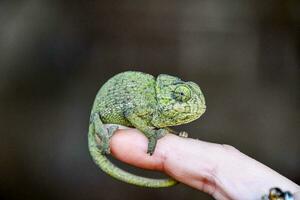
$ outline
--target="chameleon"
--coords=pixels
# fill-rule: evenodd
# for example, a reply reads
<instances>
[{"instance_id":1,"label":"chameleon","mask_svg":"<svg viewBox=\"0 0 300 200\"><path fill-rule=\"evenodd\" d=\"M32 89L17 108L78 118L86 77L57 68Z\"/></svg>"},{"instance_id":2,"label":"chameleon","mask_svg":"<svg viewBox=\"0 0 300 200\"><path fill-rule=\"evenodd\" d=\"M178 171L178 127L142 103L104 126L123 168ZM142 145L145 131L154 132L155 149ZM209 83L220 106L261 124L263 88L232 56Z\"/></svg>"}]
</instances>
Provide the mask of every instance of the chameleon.
<instances>
[{"instance_id":1,"label":"chameleon","mask_svg":"<svg viewBox=\"0 0 300 200\"><path fill-rule=\"evenodd\" d=\"M188 123L197 119L205 112L206 106L204 96L199 86L195 83L190 81L186 82L177 77L165 74L161 74L156 77L146 73L135 71L126 71L118 74L109 79L99 90L95 98L91 112L89 125L88 138L88 143L90 154L94 161L104 172L117 179L138 186L156 188L173 186L178 182L170 178L157 179L138 176L120 169L109 160L106 155L110 154L109 142L115 131L117 131L120 125L136 128L146 136L148 141L147 153L151 155L154 153L157 141L168 133L178 133L168 127ZM185 132L180 132L179 135L186 136ZM103 124L112 124L108 128Z\"/></svg>"}]
</instances>

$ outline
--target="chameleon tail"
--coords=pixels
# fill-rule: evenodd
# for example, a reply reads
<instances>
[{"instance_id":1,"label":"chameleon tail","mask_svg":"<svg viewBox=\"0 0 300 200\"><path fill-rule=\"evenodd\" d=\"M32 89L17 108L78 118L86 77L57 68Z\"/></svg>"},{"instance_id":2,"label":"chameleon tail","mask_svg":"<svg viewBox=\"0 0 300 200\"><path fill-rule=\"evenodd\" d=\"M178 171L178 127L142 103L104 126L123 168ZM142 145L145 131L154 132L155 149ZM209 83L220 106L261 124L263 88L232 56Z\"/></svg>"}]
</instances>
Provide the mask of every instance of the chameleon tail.
<instances>
[{"instance_id":1,"label":"chameleon tail","mask_svg":"<svg viewBox=\"0 0 300 200\"><path fill-rule=\"evenodd\" d=\"M105 172L111 176L119 180L135 185L145 187L157 188L162 187L168 187L177 184L176 180L170 179L157 179L147 178L135 175L127 172L119 168L112 163L106 156L101 153L97 146L97 145L94 134L94 129L92 125L90 125L89 130L88 136L89 150L92 157L95 163Z\"/></svg>"}]
</instances>

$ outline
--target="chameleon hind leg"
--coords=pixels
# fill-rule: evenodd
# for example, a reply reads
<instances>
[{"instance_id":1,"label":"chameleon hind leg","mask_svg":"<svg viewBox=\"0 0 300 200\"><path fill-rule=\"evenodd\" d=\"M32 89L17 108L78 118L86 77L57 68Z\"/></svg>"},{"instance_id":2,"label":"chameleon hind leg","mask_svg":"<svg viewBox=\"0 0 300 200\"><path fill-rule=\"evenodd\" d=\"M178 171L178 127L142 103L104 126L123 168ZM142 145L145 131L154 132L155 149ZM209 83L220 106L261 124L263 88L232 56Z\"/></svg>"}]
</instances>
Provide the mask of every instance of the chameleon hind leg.
<instances>
[{"instance_id":1,"label":"chameleon hind leg","mask_svg":"<svg viewBox=\"0 0 300 200\"><path fill-rule=\"evenodd\" d=\"M148 143L147 154L148 152L151 156L153 154L157 143L157 140L166 135L167 131L168 130L162 129L155 129L155 128L148 125L144 119L137 114L132 111L128 112L126 112L125 115L127 119L132 125L143 133L148 139Z\"/></svg>"},{"instance_id":2,"label":"chameleon hind leg","mask_svg":"<svg viewBox=\"0 0 300 200\"><path fill-rule=\"evenodd\" d=\"M102 154L110 154L110 148L109 143L110 139L118 128L118 126L114 125L110 126L109 128L105 128L102 122L98 113L96 113L92 115L92 122L94 126L97 139L98 147Z\"/></svg>"}]
</instances>

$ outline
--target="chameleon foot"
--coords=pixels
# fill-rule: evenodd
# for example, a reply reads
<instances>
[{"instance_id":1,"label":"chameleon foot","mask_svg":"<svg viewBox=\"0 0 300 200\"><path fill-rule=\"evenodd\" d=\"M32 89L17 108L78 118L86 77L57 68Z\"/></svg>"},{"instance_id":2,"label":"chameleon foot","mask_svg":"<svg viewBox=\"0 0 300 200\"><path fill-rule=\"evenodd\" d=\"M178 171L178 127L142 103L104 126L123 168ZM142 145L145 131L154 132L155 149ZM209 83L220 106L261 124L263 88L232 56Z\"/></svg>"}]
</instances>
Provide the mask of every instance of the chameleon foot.
<instances>
[{"instance_id":1,"label":"chameleon foot","mask_svg":"<svg viewBox=\"0 0 300 200\"><path fill-rule=\"evenodd\" d=\"M155 131L155 135L150 137L149 138L147 153L149 153L151 155L153 154L157 143L157 140L161 138L167 134L168 132L168 131L164 129L160 129Z\"/></svg>"},{"instance_id":2,"label":"chameleon foot","mask_svg":"<svg viewBox=\"0 0 300 200\"><path fill-rule=\"evenodd\" d=\"M184 131L181 131L181 133L180 131L178 135L179 137L188 138L188 133Z\"/></svg>"},{"instance_id":3,"label":"chameleon foot","mask_svg":"<svg viewBox=\"0 0 300 200\"><path fill-rule=\"evenodd\" d=\"M105 132L104 136L103 134L101 140L98 135L97 139L98 147L98 148L101 152L103 154L110 154L110 148L109 143L110 139L113 135L115 132L116 131L117 131L119 127L115 125L111 125L113 126L109 126L104 132Z\"/></svg>"},{"instance_id":4,"label":"chameleon foot","mask_svg":"<svg viewBox=\"0 0 300 200\"><path fill-rule=\"evenodd\" d=\"M157 138L155 137L151 137L147 140L149 140L148 145L147 154L148 154L152 155L154 152L157 142Z\"/></svg>"},{"instance_id":5,"label":"chameleon foot","mask_svg":"<svg viewBox=\"0 0 300 200\"><path fill-rule=\"evenodd\" d=\"M119 126L115 125L112 125L107 128L108 132L109 139L110 138L111 138L115 132L116 131L119 129Z\"/></svg>"},{"instance_id":6,"label":"chameleon foot","mask_svg":"<svg viewBox=\"0 0 300 200\"><path fill-rule=\"evenodd\" d=\"M187 138L188 137L188 133L184 131L179 132L179 133L176 131L170 128L166 127L165 129L170 133L177 135L180 137Z\"/></svg>"}]
</instances>

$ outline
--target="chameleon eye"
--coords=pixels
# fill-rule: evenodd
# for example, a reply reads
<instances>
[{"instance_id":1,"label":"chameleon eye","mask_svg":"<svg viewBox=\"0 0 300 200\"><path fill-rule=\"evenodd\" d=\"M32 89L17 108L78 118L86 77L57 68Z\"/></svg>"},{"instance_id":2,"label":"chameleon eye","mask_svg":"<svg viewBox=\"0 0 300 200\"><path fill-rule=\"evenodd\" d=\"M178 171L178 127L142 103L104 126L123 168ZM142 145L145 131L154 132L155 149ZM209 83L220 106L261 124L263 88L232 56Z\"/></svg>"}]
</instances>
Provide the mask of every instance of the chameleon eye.
<instances>
[{"instance_id":1,"label":"chameleon eye","mask_svg":"<svg viewBox=\"0 0 300 200\"><path fill-rule=\"evenodd\" d=\"M191 97L191 93L190 89L186 86L181 85L177 87L176 88L174 91L174 95L176 99L176 100L184 102L187 102Z\"/></svg>"}]
</instances>

